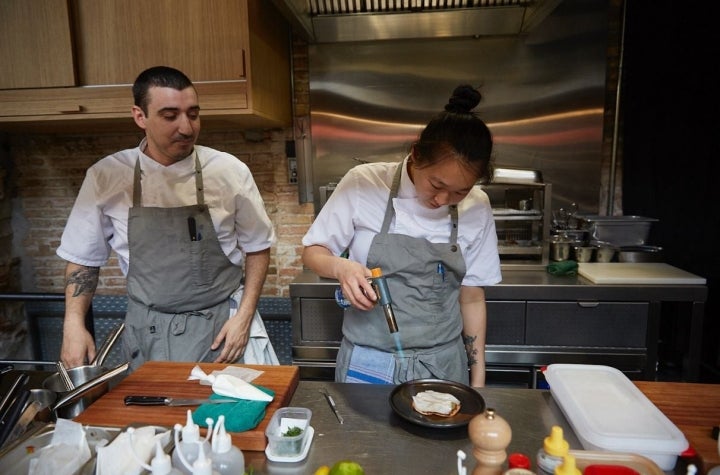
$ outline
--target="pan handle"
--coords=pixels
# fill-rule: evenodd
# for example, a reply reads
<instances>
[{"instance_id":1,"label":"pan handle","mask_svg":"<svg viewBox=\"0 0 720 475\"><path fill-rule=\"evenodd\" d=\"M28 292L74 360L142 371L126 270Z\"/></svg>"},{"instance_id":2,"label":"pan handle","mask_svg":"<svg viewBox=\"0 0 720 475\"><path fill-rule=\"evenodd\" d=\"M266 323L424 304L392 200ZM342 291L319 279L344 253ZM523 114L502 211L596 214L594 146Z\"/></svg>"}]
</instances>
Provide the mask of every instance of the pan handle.
<instances>
[{"instance_id":1,"label":"pan handle","mask_svg":"<svg viewBox=\"0 0 720 475\"><path fill-rule=\"evenodd\" d=\"M25 373L22 373L17 376L7 393L5 394L0 402L0 421L3 421L13 402L29 380L29 376Z\"/></svg>"},{"instance_id":2,"label":"pan handle","mask_svg":"<svg viewBox=\"0 0 720 475\"><path fill-rule=\"evenodd\" d=\"M113 347L115 343L123 331L126 323L122 322L111 331L106 338L101 346L98 350L94 358L90 364L94 366L102 366L102 365Z\"/></svg>"},{"instance_id":3,"label":"pan handle","mask_svg":"<svg viewBox=\"0 0 720 475\"><path fill-rule=\"evenodd\" d=\"M126 371L129 367L129 363L126 362L114 368L79 386L74 390L69 392L55 403L52 407L53 412L71 402L84 394L84 393L98 385Z\"/></svg>"}]
</instances>

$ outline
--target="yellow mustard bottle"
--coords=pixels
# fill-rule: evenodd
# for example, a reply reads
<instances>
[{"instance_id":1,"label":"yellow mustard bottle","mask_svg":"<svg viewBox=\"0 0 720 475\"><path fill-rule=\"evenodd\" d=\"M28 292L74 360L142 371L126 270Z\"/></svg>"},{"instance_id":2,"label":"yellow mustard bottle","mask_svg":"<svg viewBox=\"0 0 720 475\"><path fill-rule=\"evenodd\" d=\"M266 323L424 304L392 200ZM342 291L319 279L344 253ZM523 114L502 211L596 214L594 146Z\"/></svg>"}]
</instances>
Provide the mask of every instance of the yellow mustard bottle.
<instances>
[{"instance_id":1,"label":"yellow mustard bottle","mask_svg":"<svg viewBox=\"0 0 720 475\"><path fill-rule=\"evenodd\" d=\"M560 426L552 426L550 434L544 440L543 447L538 451L536 460L538 472L542 474L551 475L555 475L555 468L563 462L563 457L567 455L569 450L569 443L564 439L563 430Z\"/></svg>"}]
</instances>

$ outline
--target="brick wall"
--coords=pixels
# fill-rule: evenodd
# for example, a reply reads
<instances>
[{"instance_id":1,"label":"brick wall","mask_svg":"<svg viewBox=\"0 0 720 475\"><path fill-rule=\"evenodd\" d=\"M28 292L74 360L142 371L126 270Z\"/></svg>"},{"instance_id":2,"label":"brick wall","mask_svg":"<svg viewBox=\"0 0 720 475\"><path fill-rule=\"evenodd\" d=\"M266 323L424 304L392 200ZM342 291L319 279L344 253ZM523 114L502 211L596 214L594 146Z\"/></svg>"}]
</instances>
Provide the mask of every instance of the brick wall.
<instances>
[{"instance_id":1,"label":"brick wall","mask_svg":"<svg viewBox=\"0 0 720 475\"><path fill-rule=\"evenodd\" d=\"M101 158L118 150L136 146L143 135L139 132L119 134L58 135L54 134L9 134L3 139L14 171L9 181L15 196L13 210L13 238L21 266L21 288L27 292L62 292L65 263L55 255L66 220L88 167ZM313 203L299 204L297 184L289 184L285 142L293 139L293 129L256 131L228 130L202 130L198 143L234 154L248 165L262 194L269 215L279 237L271 252L271 262L263 295L288 297L288 285L301 270L301 239L313 220ZM307 44L295 40L293 49L295 100L295 116L301 117L309 116L309 92L307 62ZM125 281L114 258L101 270L98 294L125 294ZM8 169L0 166L0 173Z\"/></svg>"}]
</instances>

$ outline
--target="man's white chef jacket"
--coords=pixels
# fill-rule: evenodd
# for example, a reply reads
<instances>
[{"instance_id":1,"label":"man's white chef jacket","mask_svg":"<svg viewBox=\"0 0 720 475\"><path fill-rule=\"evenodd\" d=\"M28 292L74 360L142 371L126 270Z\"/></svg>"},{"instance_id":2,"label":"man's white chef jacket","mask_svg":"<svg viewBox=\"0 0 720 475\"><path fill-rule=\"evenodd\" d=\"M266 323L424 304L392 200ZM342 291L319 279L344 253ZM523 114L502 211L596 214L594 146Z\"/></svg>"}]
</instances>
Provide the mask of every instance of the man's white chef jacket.
<instances>
[{"instance_id":1,"label":"man's white chef jacket","mask_svg":"<svg viewBox=\"0 0 720 475\"><path fill-rule=\"evenodd\" d=\"M142 206L147 207L177 207L197 204L194 154L169 166L163 166L141 152L145 143L144 139L137 148L120 151L104 158L89 168L66 225L57 254L61 258L83 266L100 267L106 264L112 250L116 251L123 274L127 275L129 254L127 237L128 209L132 206L133 180L135 163L139 157L142 173ZM234 264L243 265L243 252L255 252L269 248L275 240L275 233L257 186L247 165L232 155L196 144L195 149L201 162L205 200L223 251Z\"/></svg>"}]
</instances>

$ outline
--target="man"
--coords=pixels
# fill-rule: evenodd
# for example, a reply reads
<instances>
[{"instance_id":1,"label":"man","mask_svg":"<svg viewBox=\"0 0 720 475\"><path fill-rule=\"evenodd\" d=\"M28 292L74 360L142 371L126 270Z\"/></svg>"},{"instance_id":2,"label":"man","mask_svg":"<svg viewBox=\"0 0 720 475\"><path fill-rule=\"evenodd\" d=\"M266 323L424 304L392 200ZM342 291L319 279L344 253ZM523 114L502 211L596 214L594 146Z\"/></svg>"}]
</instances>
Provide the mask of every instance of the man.
<instances>
[{"instance_id":1,"label":"man","mask_svg":"<svg viewBox=\"0 0 720 475\"><path fill-rule=\"evenodd\" d=\"M200 131L200 107L195 87L181 71L159 65L142 72L133 85L134 105L131 113L135 122L146 133L138 148L121 151L104 158L89 169L67 223L57 254L67 261L65 276L66 304L61 359L70 368L94 359L96 350L93 339L84 325L84 317L97 287L99 268L107 262L111 249L117 254L121 269L127 278L128 304L123 341L124 354L133 370L147 360L234 362L244 354L252 325L261 324L256 308L268 269L270 248L276 237L257 187L247 166L232 155L195 144Z\"/></svg>"}]
</instances>

